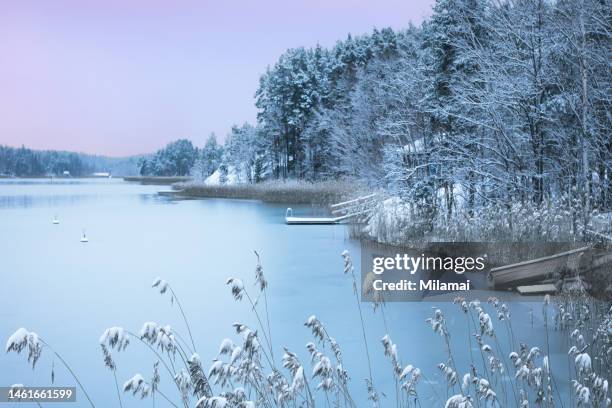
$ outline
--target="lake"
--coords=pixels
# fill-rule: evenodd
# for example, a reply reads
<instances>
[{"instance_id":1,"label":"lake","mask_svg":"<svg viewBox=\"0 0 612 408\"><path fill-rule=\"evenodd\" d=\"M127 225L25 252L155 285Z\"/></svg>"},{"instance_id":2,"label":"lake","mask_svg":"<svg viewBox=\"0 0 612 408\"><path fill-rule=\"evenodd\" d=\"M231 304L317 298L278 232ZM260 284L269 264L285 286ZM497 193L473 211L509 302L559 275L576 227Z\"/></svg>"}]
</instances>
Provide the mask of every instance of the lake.
<instances>
[{"instance_id":1,"label":"lake","mask_svg":"<svg viewBox=\"0 0 612 408\"><path fill-rule=\"evenodd\" d=\"M0 180L0 338L3 342L20 326L37 333L65 358L80 377L98 407L118 406L111 372L105 368L98 340L105 328L117 325L138 333L143 322L152 321L169 325L187 335L176 304L150 287L156 276L170 282L190 321L196 346L207 370L225 337L236 339L232 326L235 321L258 327L246 302L235 303L225 282L229 276L243 279L248 290L254 292L255 249L260 253L265 274L269 282L268 298L274 350L278 362L284 346L297 353L310 373L310 358L304 346L314 338L303 322L314 313L341 346L358 406L367 406L364 380L368 371L351 279L343 274L342 250L349 249L359 272L359 242L350 239L345 225L287 226L284 222L285 206L246 200L176 200L156 194L165 187L132 184L113 179ZM423 321L432 314L432 303L390 303L385 309L388 331L397 346L402 363L419 366L444 398L446 386L435 365L446 361L443 341ZM67 372L47 350L33 371L23 355L0 353L0 386L15 384L50 386L53 365L56 385L74 385ZM386 331L379 311L374 315L369 304L362 303L376 386L387 394L382 406L395 405L391 366L384 356L380 340ZM514 334L530 345L543 347L541 304L512 303ZM120 385L137 372L149 378L155 358L143 345L132 342L125 352L114 353ZM440 304L453 331L452 346L465 351L467 331L464 315L451 303ZM567 378L567 346L553 339L550 347L560 378ZM178 400L177 392L162 371L162 391ZM320 214L320 209L292 205L295 215ZM136 407L152 405L125 394L123 406ZM458 366L467 367L467 351L456 356ZM428 384L418 386L425 401L432 393ZM74 407L89 406L77 390L78 400ZM528 315L532 307L535 312L533 329ZM79 242L83 232L90 238L88 244ZM155 406L167 406L159 399ZM61 222L54 226L54 216Z\"/></svg>"}]
</instances>

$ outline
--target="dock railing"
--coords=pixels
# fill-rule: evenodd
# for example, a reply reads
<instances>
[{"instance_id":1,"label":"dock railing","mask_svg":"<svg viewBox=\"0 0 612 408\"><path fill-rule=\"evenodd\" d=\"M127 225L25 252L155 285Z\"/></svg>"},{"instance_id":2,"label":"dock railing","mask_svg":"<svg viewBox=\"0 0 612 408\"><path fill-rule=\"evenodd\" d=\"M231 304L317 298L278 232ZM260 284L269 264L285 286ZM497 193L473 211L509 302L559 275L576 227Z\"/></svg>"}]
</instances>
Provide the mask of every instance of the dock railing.
<instances>
[{"instance_id":1,"label":"dock railing","mask_svg":"<svg viewBox=\"0 0 612 408\"><path fill-rule=\"evenodd\" d=\"M346 201L330 205L331 213L340 221L361 216L370 212L380 194L376 193L371 194Z\"/></svg>"}]
</instances>

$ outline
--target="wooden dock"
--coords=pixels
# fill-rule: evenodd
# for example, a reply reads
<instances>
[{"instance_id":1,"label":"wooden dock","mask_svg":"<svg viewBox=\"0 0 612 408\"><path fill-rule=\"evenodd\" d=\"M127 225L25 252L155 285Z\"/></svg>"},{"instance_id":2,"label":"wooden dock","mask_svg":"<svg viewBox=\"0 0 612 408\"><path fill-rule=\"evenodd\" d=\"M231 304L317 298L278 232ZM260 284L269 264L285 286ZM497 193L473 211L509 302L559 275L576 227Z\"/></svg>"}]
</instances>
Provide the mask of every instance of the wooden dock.
<instances>
[{"instance_id":1,"label":"wooden dock","mask_svg":"<svg viewBox=\"0 0 612 408\"><path fill-rule=\"evenodd\" d=\"M336 217L296 217L290 216L285 218L288 225L317 225L336 224L340 222Z\"/></svg>"},{"instance_id":2,"label":"wooden dock","mask_svg":"<svg viewBox=\"0 0 612 408\"><path fill-rule=\"evenodd\" d=\"M329 217L299 217L293 216L293 212L292 208L287 208L285 216L286 225L323 225L336 224L356 218L369 212L369 205L372 204L372 200L377 197L377 193L365 196L347 201L331 205L330 208L333 216Z\"/></svg>"}]
</instances>

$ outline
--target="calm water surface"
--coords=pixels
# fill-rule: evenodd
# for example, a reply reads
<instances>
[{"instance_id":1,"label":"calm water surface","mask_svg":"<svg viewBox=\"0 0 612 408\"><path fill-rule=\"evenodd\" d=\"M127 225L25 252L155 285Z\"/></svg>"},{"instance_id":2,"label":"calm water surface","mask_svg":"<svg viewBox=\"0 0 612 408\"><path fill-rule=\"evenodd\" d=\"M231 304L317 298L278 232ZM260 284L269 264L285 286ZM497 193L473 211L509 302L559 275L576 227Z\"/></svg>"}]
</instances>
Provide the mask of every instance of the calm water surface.
<instances>
[{"instance_id":1,"label":"calm water surface","mask_svg":"<svg viewBox=\"0 0 612 408\"><path fill-rule=\"evenodd\" d=\"M349 248L359 269L359 242L350 240L344 226L288 226L284 224L284 206L245 200L172 200L155 194L164 187L131 184L116 180L0 180L0 339L3 343L20 326L36 332L64 356L81 378L99 408L118 406L111 373L104 367L98 341L105 328L118 325L137 333L145 320L169 325L186 334L176 306L151 288L151 283L158 275L172 284L190 320L196 345L206 367L215 358L221 339L234 336L231 325L237 321L257 327L245 303L234 302L224 281L231 276L242 278L251 290L256 259L252 250L259 250L269 284L269 303L276 357L279 361L283 345L298 353L305 365L310 361L304 345L313 339L303 322L314 313L340 343L359 406L367 406L363 381L368 372L351 280L342 273L341 251ZM398 345L401 362L421 367L430 382L443 381L434 366L446 360L442 340L423 322L431 313L432 303L390 304L385 310L390 335ZM50 385L53 364L57 385L74 385L73 381L47 351L33 371L22 355L0 353L0 384ZM382 406L395 405L390 365L382 355L380 339L386 332L380 314L373 314L369 305L363 303L376 384L389 395ZM538 304L512 304L514 331L524 341L541 346L544 338ZM115 356L120 384L137 372L149 378L155 358L142 346L133 342L125 352ZM465 318L452 304L441 304L454 334L452 344L460 351L457 364L467 367ZM560 366L566 367L565 346L553 342L552 347ZM150 406L152 401L141 401L125 394L124 407ZM179 400L174 389L162 372L162 390ZM293 205L294 214L314 214L321 211ZM536 310L533 330L527 315L532 306ZM81 394L73 407L87 406ZM84 230L90 241L86 244L78 242ZM431 395L430 386L423 384L422 395ZM445 385L436 386L445 398ZM52 225L54 215L60 220L60 225Z\"/></svg>"}]
</instances>

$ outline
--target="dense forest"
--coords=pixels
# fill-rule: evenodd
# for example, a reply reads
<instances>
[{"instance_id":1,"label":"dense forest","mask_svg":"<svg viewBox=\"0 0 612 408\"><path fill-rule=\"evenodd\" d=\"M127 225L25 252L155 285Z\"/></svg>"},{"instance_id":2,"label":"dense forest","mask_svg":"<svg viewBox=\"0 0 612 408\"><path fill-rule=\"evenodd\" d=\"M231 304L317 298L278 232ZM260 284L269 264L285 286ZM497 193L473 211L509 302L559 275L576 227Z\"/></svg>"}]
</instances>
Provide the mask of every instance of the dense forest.
<instances>
[{"instance_id":1,"label":"dense forest","mask_svg":"<svg viewBox=\"0 0 612 408\"><path fill-rule=\"evenodd\" d=\"M421 26L395 32L390 29L375 30L370 36L349 37L329 50L322 47L289 49L261 78L255 101L259 110L257 127L235 128L226 144L223 160L252 182L265 177L319 179L346 177L355 178L384 189L408 203L410 213L431 227L436 220L468 219L488 211L490 217L504 216L510 227L520 211L557 213L570 216L573 230L587 225L592 214L612 210L612 139L610 135L610 70L612 9L608 0L437 0L432 17Z\"/></svg>"},{"instance_id":2,"label":"dense forest","mask_svg":"<svg viewBox=\"0 0 612 408\"><path fill-rule=\"evenodd\" d=\"M118 175L130 175L135 173L137 157L121 158L114 158L62 151L42 151L34 150L23 147L17 148L0 145L0 176L23 177L62 176L66 171L70 176L77 177L88 176L95 172L107 172Z\"/></svg>"}]
</instances>

